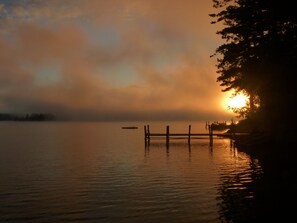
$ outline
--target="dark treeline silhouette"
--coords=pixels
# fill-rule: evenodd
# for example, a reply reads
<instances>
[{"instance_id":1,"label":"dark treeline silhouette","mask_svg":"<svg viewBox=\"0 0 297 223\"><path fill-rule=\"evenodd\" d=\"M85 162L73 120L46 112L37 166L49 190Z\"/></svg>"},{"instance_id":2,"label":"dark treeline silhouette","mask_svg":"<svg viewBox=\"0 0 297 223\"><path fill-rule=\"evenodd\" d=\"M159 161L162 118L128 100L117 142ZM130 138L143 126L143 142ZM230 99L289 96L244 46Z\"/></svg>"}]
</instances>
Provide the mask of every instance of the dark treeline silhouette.
<instances>
[{"instance_id":1,"label":"dark treeline silhouette","mask_svg":"<svg viewBox=\"0 0 297 223\"><path fill-rule=\"evenodd\" d=\"M236 93L242 92L250 97L249 104L245 108L233 110L243 118L236 127L236 131L244 130L253 133L243 138L236 138L236 146L239 150L243 150L259 160L264 171L265 180L268 186L263 188L257 184L258 191L255 195L257 202L251 206L260 205L253 210L249 210L247 214L255 214L258 223L263 218L273 218L277 220L291 216L293 212L291 206L290 197L296 193L296 149L297 119L295 109L297 102L297 77L297 15L291 1L251 0L213 0L216 13L209 15L214 19L213 23L224 23L223 29L217 32L226 42L217 48L213 56L217 56L217 68L218 76L217 80L223 88L223 91L235 90ZM234 206L231 199L225 199L233 197L222 188L225 195L224 202L228 205ZM237 222L233 217L233 213L226 213L222 207L224 216ZM268 194L266 190L271 190Z\"/></svg>"},{"instance_id":2,"label":"dark treeline silhouette","mask_svg":"<svg viewBox=\"0 0 297 223\"><path fill-rule=\"evenodd\" d=\"M294 108L297 102L296 82L297 68L296 64L297 60L297 19L295 9L290 1L252 0L213 0L214 8L218 12L210 15L214 20L212 23L224 23L223 29L217 32L226 42L218 47L215 54L212 56L217 56L217 71L219 75L217 81L224 87L223 91L235 90L237 93L242 92L250 98L248 106L245 108L233 110L245 119L244 125L255 131L269 132L275 135L286 137L289 132L296 131L297 124L297 120Z\"/></svg>"},{"instance_id":3,"label":"dark treeline silhouette","mask_svg":"<svg viewBox=\"0 0 297 223\"><path fill-rule=\"evenodd\" d=\"M51 121L55 119L54 115L50 114L36 113L22 115L20 114L2 113L0 113L0 121Z\"/></svg>"}]
</instances>

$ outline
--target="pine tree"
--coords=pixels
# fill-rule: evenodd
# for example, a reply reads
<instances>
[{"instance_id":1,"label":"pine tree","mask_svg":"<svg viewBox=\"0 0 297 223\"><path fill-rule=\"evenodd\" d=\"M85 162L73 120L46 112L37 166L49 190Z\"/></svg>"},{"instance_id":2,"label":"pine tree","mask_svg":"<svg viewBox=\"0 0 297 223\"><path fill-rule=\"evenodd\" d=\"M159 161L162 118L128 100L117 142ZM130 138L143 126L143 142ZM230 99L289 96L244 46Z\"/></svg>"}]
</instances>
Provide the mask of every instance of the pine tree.
<instances>
[{"instance_id":1,"label":"pine tree","mask_svg":"<svg viewBox=\"0 0 297 223\"><path fill-rule=\"evenodd\" d=\"M224 28L217 32L226 42L218 47L214 55L217 56L217 71L219 75L217 81L224 87L223 91L235 90L237 92L243 92L250 97L250 101L249 108L244 111L246 117L253 116L258 118L266 128L270 128L274 122L279 122L288 123L290 117L294 116L292 105L296 104L295 81L297 70L295 63L297 62L297 21L291 4L283 1L277 5L275 1L263 0L213 0L215 9L220 10L218 13L209 15L215 19L214 23L224 23ZM285 123L283 127L287 127Z\"/></svg>"}]
</instances>

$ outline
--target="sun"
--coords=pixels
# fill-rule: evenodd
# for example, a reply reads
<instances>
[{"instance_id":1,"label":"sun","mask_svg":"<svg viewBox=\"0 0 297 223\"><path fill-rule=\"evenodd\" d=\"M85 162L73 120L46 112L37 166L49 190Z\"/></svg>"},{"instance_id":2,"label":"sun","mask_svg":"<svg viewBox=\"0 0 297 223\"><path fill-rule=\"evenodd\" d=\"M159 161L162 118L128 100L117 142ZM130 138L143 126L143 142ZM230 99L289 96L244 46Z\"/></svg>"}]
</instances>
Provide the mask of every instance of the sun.
<instances>
[{"instance_id":1,"label":"sun","mask_svg":"<svg viewBox=\"0 0 297 223\"><path fill-rule=\"evenodd\" d=\"M231 112L234 109L239 109L247 106L249 101L249 97L242 93L237 93L236 96L234 91L229 91L231 92L227 92L227 95L226 93L222 102L224 109Z\"/></svg>"},{"instance_id":2,"label":"sun","mask_svg":"<svg viewBox=\"0 0 297 223\"><path fill-rule=\"evenodd\" d=\"M242 94L238 94L235 96L231 96L227 99L226 104L228 108L233 108L237 109L242 108L246 106L248 101L248 97Z\"/></svg>"}]
</instances>

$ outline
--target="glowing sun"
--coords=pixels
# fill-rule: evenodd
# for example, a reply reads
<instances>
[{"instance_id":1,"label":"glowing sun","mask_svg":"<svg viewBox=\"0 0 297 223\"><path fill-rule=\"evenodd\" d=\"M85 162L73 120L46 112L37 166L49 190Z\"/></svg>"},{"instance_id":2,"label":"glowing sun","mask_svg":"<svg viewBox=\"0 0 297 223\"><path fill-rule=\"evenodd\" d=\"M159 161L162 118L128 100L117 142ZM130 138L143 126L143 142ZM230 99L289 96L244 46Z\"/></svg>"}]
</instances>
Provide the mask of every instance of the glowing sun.
<instances>
[{"instance_id":1,"label":"glowing sun","mask_svg":"<svg viewBox=\"0 0 297 223\"><path fill-rule=\"evenodd\" d=\"M237 94L239 95L229 97L226 101L226 103L227 107L234 108L241 108L246 106L248 101L248 97L242 94Z\"/></svg>"}]
</instances>

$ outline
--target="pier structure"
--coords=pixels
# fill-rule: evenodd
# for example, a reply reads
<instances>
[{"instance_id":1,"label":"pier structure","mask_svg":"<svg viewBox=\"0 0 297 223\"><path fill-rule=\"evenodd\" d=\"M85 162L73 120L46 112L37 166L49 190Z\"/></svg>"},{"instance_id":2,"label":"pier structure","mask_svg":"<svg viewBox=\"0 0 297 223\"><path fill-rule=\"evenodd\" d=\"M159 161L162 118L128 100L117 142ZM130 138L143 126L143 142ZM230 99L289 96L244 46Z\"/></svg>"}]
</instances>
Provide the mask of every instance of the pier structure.
<instances>
[{"instance_id":1,"label":"pier structure","mask_svg":"<svg viewBox=\"0 0 297 223\"><path fill-rule=\"evenodd\" d=\"M242 135L246 135L249 133L237 133L233 132L223 133L214 133L215 129L212 128L212 124L208 124L207 129L208 129L208 133L195 133L191 132L191 125L188 126L188 132L186 133L170 133L170 126L168 125L167 124L165 133L152 133L150 130L150 126L145 124L144 129L144 138L145 144L150 144L150 141L153 140L159 139L160 140L165 139L166 145L169 145L170 141L173 140L183 139L187 140L188 144L191 144L191 141L197 139L209 139L209 142L211 146L213 143L214 137L219 138L225 137L226 138L234 139L236 137L234 136Z\"/></svg>"}]
</instances>

